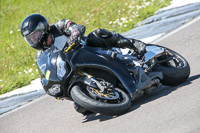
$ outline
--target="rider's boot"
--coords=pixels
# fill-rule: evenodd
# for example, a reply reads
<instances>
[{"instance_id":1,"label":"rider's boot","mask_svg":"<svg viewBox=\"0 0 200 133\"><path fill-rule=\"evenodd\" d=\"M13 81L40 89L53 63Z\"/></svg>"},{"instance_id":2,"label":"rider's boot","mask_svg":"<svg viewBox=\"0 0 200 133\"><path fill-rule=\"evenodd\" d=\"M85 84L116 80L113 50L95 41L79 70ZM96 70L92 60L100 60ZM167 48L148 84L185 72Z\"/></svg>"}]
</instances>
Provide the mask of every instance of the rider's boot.
<instances>
[{"instance_id":1,"label":"rider's boot","mask_svg":"<svg viewBox=\"0 0 200 133\"><path fill-rule=\"evenodd\" d=\"M117 38L117 44L116 42L115 47L125 48L129 48L134 50L136 52L141 55L145 55L144 54L146 51L146 44L144 42L137 40L123 37L123 36L119 34L115 34L115 35Z\"/></svg>"}]
</instances>

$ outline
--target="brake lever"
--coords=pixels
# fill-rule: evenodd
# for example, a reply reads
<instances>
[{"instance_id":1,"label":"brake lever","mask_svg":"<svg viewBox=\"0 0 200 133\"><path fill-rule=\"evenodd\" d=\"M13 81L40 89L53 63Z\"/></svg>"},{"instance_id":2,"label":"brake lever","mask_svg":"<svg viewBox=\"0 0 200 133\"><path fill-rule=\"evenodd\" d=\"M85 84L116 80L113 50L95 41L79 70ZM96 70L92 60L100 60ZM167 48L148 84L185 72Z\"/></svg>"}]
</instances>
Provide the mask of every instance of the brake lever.
<instances>
[{"instance_id":1,"label":"brake lever","mask_svg":"<svg viewBox=\"0 0 200 133\"><path fill-rule=\"evenodd\" d=\"M65 51L64 49L64 53L67 53L75 44L75 42L73 42Z\"/></svg>"}]
</instances>

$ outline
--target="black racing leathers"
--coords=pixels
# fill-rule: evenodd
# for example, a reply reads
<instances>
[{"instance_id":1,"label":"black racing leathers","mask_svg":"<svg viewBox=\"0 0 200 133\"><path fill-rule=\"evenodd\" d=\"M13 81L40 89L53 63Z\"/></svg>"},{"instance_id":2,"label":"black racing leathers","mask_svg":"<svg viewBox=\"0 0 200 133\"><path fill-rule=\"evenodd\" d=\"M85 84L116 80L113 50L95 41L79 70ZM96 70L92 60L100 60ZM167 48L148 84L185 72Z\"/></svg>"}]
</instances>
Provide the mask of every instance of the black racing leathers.
<instances>
[{"instance_id":1,"label":"black racing leathers","mask_svg":"<svg viewBox=\"0 0 200 133\"><path fill-rule=\"evenodd\" d=\"M116 33L110 32L104 29L97 29L89 34L87 38L86 44L89 46L97 47L110 48L114 47L121 48L129 48L134 50L140 54L144 53L145 47L146 47L145 43L144 43L140 41L139 40L126 38L121 35ZM63 34L69 37L68 41L68 45L72 44L74 42L78 44L83 36L85 32L85 26L81 25L82 24L77 24L67 19L62 19L54 24L52 27L54 26Z\"/></svg>"},{"instance_id":2,"label":"black racing leathers","mask_svg":"<svg viewBox=\"0 0 200 133\"><path fill-rule=\"evenodd\" d=\"M81 39L85 32L85 26L81 25L82 24L77 24L67 19L63 19L53 24L50 28L50 33L52 34L53 38L54 41L55 39L56 38L64 35L67 36L68 40L67 38L67 44L62 46L57 46L60 47L58 48L63 50L64 49L73 43L79 44Z\"/></svg>"},{"instance_id":3,"label":"black racing leathers","mask_svg":"<svg viewBox=\"0 0 200 133\"><path fill-rule=\"evenodd\" d=\"M126 38L121 35L116 33L110 32L104 29L97 29L89 34L87 38L87 45L92 46L108 48L116 47L119 48L129 48L134 50L140 54L143 54L145 51L146 44L138 40L134 39Z\"/></svg>"},{"instance_id":4,"label":"black racing leathers","mask_svg":"<svg viewBox=\"0 0 200 133\"><path fill-rule=\"evenodd\" d=\"M67 19L63 19L59 21L54 24L56 27L57 28L63 33L68 36L74 35L73 34L74 32L78 32L82 38L83 34L84 36L85 30L85 26L84 26L80 24L76 24L76 23L71 21Z\"/></svg>"}]
</instances>

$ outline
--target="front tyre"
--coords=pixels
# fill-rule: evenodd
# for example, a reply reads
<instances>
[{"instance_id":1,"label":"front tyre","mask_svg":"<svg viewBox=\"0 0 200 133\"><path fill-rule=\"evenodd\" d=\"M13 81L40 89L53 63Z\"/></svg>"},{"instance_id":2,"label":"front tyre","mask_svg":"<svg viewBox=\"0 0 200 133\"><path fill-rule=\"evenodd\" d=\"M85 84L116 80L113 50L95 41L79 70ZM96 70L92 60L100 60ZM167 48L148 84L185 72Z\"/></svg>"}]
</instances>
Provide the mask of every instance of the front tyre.
<instances>
[{"instance_id":1,"label":"front tyre","mask_svg":"<svg viewBox=\"0 0 200 133\"><path fill-rule=\"evenodd\" d=\"M118 100L108 101L110 100L95 99L89 95L89 93L85 87L83 89L82 85L76 85L72 88L71 93L72 99L81 106L86 109L96 113L101 113L107 115L120 115L126 112L130 109L131 105L131 100L129 96L124 92L121 90L117 88L115 88L116 92L119 94L119 98Z\"/></svg>"}]
</instances>

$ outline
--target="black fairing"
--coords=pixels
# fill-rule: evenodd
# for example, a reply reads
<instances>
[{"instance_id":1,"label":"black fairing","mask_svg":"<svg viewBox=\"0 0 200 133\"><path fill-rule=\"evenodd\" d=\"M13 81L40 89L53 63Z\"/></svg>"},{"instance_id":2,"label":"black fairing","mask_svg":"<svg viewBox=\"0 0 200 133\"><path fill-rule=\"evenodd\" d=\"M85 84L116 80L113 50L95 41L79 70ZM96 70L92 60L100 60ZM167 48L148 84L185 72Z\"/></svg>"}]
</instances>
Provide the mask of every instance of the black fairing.
<instances>
[{"instance_id":1,"label":"black fairing","mask_svg":"<svg viewBox=\"0 0 200 133\"><path fill-rule=\"evenodd\" d=\"M42 84L46 92L48 93L48 89L53 85L56 84L60 84L62 89L63 86L62 85L63 80L58 78L57 73L57 62L58 58L63 60L64 62L65 56L65 55L54 47L53 45L51 48L44 51L38 51L36 59L37 61L37 65L39 69L40 74L42 82ZM56 96L61 96L63 93L64 89L61 90L63 91L55 95ZM50 71L50 74L47 78L47 71ZM66 68L66 70L68 74L68 70Z\"/></svg>"},{"instance_id":2,"label":"black fairing","mask_svg":"<svg viewBox=\"0 0 200 133\"><path fill-rule=\"evenodd\" d=\"M53 96L57 97L68 96L70 90L70 86L73 84L72 79L74 74L78 70L84 68L95 68L106 71L107 72L115 76L122 84L125 88L126 90L129 94L133 94L138 88L135 84L133 78L128 70L126 65L118 61L114 60L109 56L106 54L106 50L102 50L102 48L91 47L85 46L80 46L75 49L65 53L62 52L53 46L51 48L46 50L42 52L38 52L37 61L37 63L41 77L42 83L45 90L48 94L48 89L53 86L52 85L56 84L60 84L62 92ZM65 63L65 65L66 73L62 79L60 79L57 75L57 61L58 59L62 59ZM47 71L51 71L50 72L49 78L47 75Z\"/></svg>"},{"instance_id":3,"label":"black fairing","mask_svg":"<svg viewBox=\"0 0 200 133\"><path fill-rule=\"evenodd\" d=\"M71 58L70 64L75 68L81 68L88 67L102 69L113 74L114 75L119 79L127 91L131 94L132 94L136 91L137 87L134 83L133 77L130 74L130 73L127 68L126 65L115 60L111 59L111 57L107 56L105 50L102 50L102 48L92 47L85 46L83 47L77 51L76 50Z\"/></svg>"}]
</instances>

